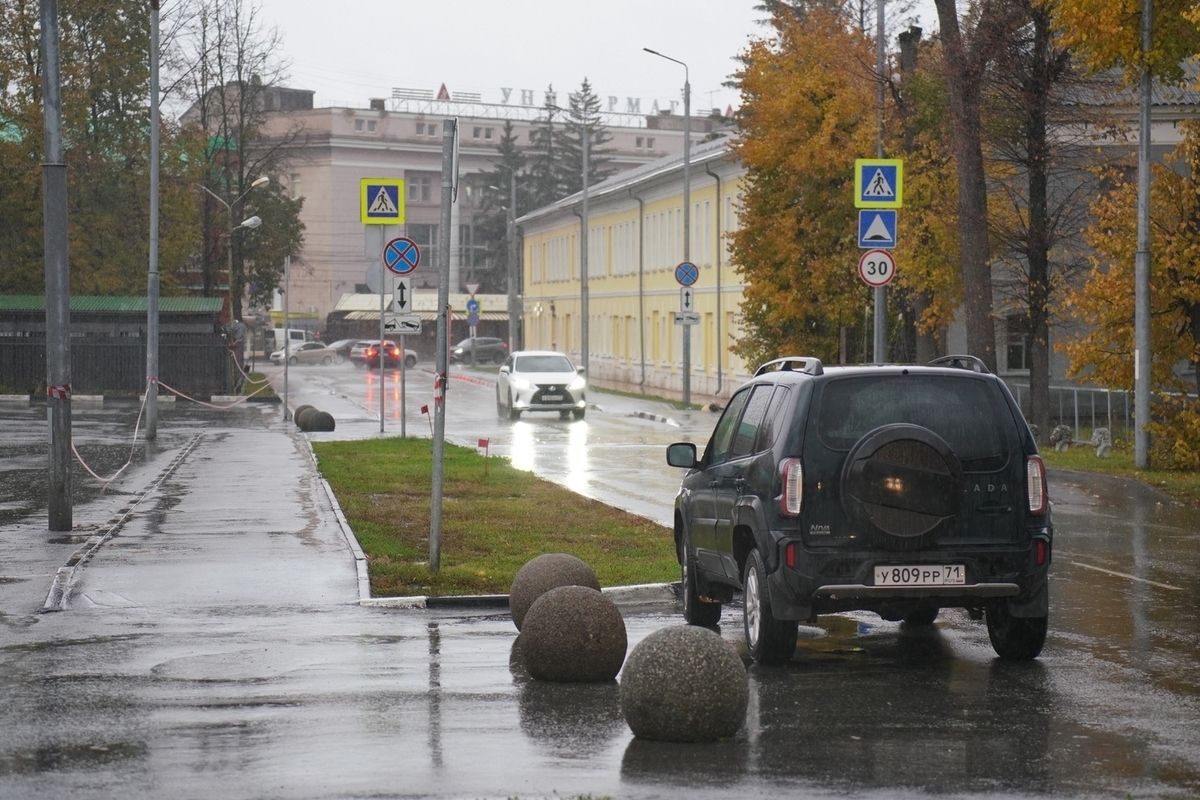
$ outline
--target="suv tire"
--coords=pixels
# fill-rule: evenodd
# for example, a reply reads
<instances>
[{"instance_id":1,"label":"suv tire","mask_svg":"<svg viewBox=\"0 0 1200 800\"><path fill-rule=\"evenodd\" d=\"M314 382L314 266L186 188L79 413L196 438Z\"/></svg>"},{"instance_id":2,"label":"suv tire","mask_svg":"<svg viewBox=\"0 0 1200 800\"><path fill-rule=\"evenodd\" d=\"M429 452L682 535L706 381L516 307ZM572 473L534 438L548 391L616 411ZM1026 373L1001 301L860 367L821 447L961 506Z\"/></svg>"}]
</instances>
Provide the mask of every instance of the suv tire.
<instances>
[{"instance_id":1,"label":"suv tire","mask_svg":"<svg viewBox=\"0 0 1200 800\"><path fill-rule=\"evenodd\" d=\"M520 419L521 411L513 405L511 392L508 397L508 417L510 421L516 421Z\"/></svg>"},{"instance_id":2,"label":"suv tire","mask_svg":"<svg viewBox=\"0 0 1200 800\"><path fill-rule=\"evenodd\" d=\"M936 608L923 608L907 613L903 619L903 625L907 627L928 627L933 625L937 618L940 609Z\"/></svg>"},{"instance_id":3,"label":"suv tire","mask_svg":"<svg viewBox=\"0 0 1200 800\"><path fill-rule=\"evenodd\" d=\"M996 653L1003 659L1018 660L1030 660L1036 658L1043 648L1048 628L1048 617L1037 617L1025 618L1013 616L1006 603L1001 602L987 607L985 614L989 638Z\"/></svg>"},{"instance_id":4,"label":"suv tire","mask_svg":"<svg viewBox=\"0 0 1200 800\"><path fill-rule=\"evenodd\" d=\"M758 551L752 550L746 562L743 581L744 593L743 611L745 636L750 655L755 662L768 666L788 664L795 652L799 624L793 620L779 620L774 617L771 607L765 566Z\"/></svg>"},{"instance_id":5,"label":"suv tire","mask_svg":"<svg viewBox=\"0 0 1200 800\"><path fill-rule=\"evenodd\" d=\"M701 601L696 578L696 563L694 554L690 547L689 538L685 531L681 536L679 558L681 574L681 594L683 602L683 617L688 624L705 627L715 627L719 622L722 611L722 604Z\"/></svg>"}]
</instances>

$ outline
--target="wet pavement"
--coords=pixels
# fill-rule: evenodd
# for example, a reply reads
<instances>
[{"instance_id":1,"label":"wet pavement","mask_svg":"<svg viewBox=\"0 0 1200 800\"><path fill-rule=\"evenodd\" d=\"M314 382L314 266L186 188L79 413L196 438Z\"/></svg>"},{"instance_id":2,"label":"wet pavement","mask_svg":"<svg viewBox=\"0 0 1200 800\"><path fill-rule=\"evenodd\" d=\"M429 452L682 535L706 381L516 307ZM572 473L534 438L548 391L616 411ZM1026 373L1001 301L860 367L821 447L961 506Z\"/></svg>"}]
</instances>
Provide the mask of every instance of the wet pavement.
<instances>
[{"instance_id":1,"label":"wet pavement","mask_svg":"<svg viewBox=\"0 0 1200 800\"><path fill-rule=\"evenodd\" d=\"M353 555L313 466L306 439L282 421L279 406L252 406L226 412L163 404L158 442L133 446L134 462L107 493L80 479L73 534L50 534L35 491L45 463L41 410L0 405L0 546L5 554L0 574L0 797L489 797L1031 797L1195 797L1200 795L1200 548L1196 514L1143 487L1084 475L1051 474L1058 534L1051 632L1043 658L1029 664L995 660L982 625L945 611L934 630L910 631L867 614L822 617L819 627L803 627L797 658L784 669L749 668L751 700L746 727L729 742L683 746L634 739L618 712L618 684L558 685L530 681L514 658L516 631L506 611L491 609L399 610L360 606ZM128 458L136 407L75 407L76 444L115 470ZM625 606L630 644L681 619L673 605ZM60 611L44 611L68 559L111 528L111 534L74 576ZM721 633L742 652L739 609L728 608ZM545 438L570 448L570 429L552 429ZM372 425L367 411L341 431Z\"/></svg>"}]
</instances>

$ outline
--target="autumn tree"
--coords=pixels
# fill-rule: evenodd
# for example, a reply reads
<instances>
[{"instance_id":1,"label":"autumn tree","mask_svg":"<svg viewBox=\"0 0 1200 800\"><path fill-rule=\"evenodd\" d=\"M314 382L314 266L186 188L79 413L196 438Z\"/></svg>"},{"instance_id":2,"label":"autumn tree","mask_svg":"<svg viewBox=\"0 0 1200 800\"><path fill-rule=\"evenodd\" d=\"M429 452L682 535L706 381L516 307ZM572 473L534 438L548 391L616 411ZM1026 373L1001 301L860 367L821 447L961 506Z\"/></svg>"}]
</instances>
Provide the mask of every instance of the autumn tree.
<instances>
[{"instance_id":1,"label":"autumn tree","mask_svg":"<svg viewBox=\"0 0 1200 800\"><path fill-rule=\"evenodd\" d=\"M951 144L955 159L958 189L959 258L962 278L968 353L979 357L992 370L996 370L994 310L988 224L988 197L983 150L982 110L987 72L994 59L1011 45L1014 31L1020 27L1021 17L1018 5L1007 0L979 0L970 16L960 19L956 0L934 0L938 15L951 125Z\"/></svg>"},{"instance_id":2,"label":"autumn tree","mask_svg":"<svg viewBox=\"0 0 1200 800\"><path fill-rule=\"evenodd\" d=\"M868 300L868 288L855 276L857 217L853 203L854 158L875 151L875 84L868 65L873 63L873 41L847 29L837 13L816 7L802 17L783 12L773 17L774 37L752 41L737 77L742 96L740 115L743 133L732 147L747 168L740 229L731 235L732 262L746 281L742 306L744 337L734 348L749 363L759 363L784 352L811 354L828 361L838 360L841 328L861 324L861 313Z\"/></svg>"},{"instance_id":3,"label":"autumn tree","mask_svg":"<svg viewBox=\"0 0 1200 800\"><path fill-rule=\"evenodd\" d=\"M144 4L130 0L76 0L59 8L65 158L68 170L68 212L72 294L143 294L148 260L149 170L146 134L149 124L149 17ZM4 291L41 294L44 290L41 220L41 163L44 150L41 99L39 3L35 0L3 0L5 25L0 26L0 108L0 286ZM195 152L189 139L174 126L162 121L161 209L164 220L190 220L198 201L193 192L180 189L195 182ZM160 259L166 264L184 261L196 241L192 226L161 226ZM163 292L173 291L170 278L163 281Z\"/></svg>"},{"instance_id":4,"label":"autumn tree","mask_svg":"<svg viewBox=\"0 0 1200 800\"><path fill-rule=\"evenodd\" d=\"M188 25L177 39L170 58L178 71L177 84L192 106L184 118L191 130L203 136L201 185L204 190L200 223L202 245L200 261L205 294L224 294L218 284L227 280L231 297L241 298L249 294L252 303L263 305L281 283L284 256L298 256L302 245L303 224L298 220L302 200L289 197L274 180L272 190L251 189L257 179L282 173L292 149L303 135L297 127L267 136L264 131L270 94L278 87L286 69L276 53L282 48L277 31L263 26L259 7L249 0L186 0ZM265 222L256 232L229 234L229 229L255 213ZM240 299L230 309L234 319L242 318ZM232 249L232 275L227 275L228 249Z\"/></svg>"},{"instance_id":5,"label":"autumn tree","mask_svg":"<svg viewBox=\"0 0 1200 800\"><path fill-rule=\"evenodd\" d=\"M1181 423L1174 426L1155 425L1154 434L1155 463L1200 469L1200 416L1184 393L1188 390L1173 368L1183 360L1200 367L1200 123L1189 121L1181 124L1185 136L1166 165L1155 165L1151 196L1151 294L1152 361L1149 365L1152 385L1161 393L1183 393L1182 404L1166 403L1161 410L1167 418ZM1086 328L1066 345L1072 375L1084 375L1100 385L1133 386L1134 316L1133 274L1137 244L1136 218L1137 186L1127 178L1131 170L1113 166L1102 172L1108 188L1093 203L1095 220L1086 233L1087 243L1094 249L1088 278L1067 297L1071 310ZM1200 383L1191 387L1192 391L1200 390Z\"/></svg>"}]
</instances>

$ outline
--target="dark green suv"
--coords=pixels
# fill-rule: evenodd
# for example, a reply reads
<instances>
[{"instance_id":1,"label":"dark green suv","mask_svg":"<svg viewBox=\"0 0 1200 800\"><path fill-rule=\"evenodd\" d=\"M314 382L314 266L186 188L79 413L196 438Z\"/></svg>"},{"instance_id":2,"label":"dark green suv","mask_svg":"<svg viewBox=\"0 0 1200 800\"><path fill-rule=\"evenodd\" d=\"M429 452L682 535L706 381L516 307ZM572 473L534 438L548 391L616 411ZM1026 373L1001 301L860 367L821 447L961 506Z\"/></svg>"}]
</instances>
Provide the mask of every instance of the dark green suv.
<instances>
[{"instance_id":1,"label":"dark green suv","mask_svg":"<svg viewBox=\"0 0 1200 800\"><path fill-rule=\"evenodd\" d=\"M684 617L689 624L715 626L723 605L742 590L746 639L751 656L762 664L785 664L795 652L798 622L825 613L864 609L912 625L932 625L940 608L965 608L973 619L985 618L993 648L1003 658L1032 659L1040 653L1047 633L1049 568L1053 533L1044 468L1028 425L1004 383L973 356L948 356L924 366L825 367L815 358L784 358L767 363L731 397L700 459L692 442L669 445L667 463L688 469L675 502L674 539L681 568Z\"/></svg>"}]
</instances>

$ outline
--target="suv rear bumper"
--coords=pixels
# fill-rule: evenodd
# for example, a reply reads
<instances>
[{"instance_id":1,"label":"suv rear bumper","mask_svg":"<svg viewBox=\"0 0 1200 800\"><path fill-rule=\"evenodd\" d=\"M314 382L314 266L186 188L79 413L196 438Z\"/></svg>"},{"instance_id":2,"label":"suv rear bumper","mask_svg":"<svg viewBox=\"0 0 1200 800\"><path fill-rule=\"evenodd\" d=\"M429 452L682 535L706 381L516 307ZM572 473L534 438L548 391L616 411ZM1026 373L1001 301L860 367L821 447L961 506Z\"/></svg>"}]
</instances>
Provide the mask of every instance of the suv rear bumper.
<instances>
[{"instance_id":1,"label":"suv rear bumper","mask_svg":"<svg viewBox=\"0 0 1200 800\"><path fill-rule=\"evenodd\" d=\"M796 568L785 567L784 550L789 540L779 540L778 569L767 578L775 616L788 619L805 619L819 613L855 610L875 611L885 618L902 618L907 611L919 607L980 607L1003 599L1016 616L1045 616L1049 565L1049 547L1044 564L1036 564L1033 540L1050 541L1048 529L1037 529L1027 547L938 548L909 553L903 552L811 550L794 539ZM926 586L873 586L874 566L961 564L966 567L967 584Z\"/></svg>"}]
</instances>

